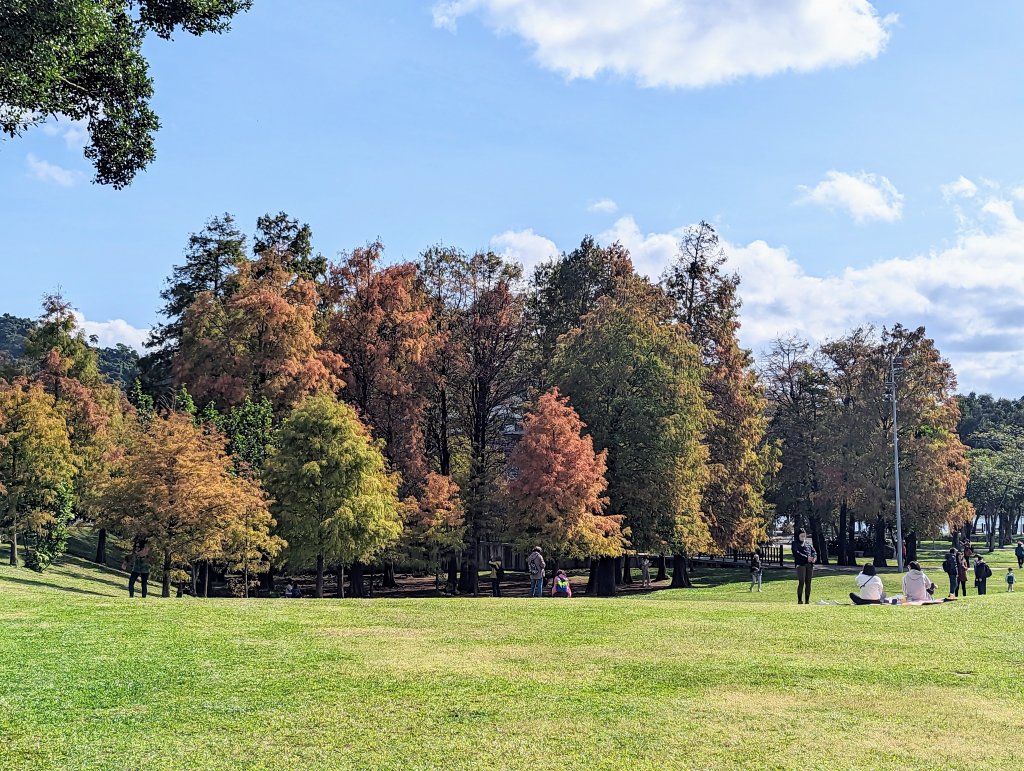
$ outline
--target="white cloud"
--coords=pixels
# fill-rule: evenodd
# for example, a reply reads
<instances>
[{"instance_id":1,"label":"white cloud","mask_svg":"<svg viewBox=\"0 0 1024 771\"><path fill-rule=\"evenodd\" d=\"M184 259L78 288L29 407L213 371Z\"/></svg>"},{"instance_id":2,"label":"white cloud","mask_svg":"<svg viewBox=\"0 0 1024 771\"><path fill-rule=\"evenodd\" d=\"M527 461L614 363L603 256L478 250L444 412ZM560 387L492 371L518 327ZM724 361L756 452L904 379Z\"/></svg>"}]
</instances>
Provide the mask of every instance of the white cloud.
<instances>
[{"instance_id":1,"label":"white cloud","mask_svg":"<svg viewBox=\"0 0 1024 771\"><path fill-rule=\"evenodd\" d=\"M81 177L80 173L40 159L30 152L26 158L30 176L40 181L55 184L64 187L70 187L76 184Z\"/></svg>"},{"instance_id":2,"label":"white cloud","mask_svg":"<svg viewBox=\"0 0 1024 771\"><path fill-rule=\"evenodd\" d=\"M796 333L819 342L841 335L861 325L891 326L897 322L909 327L924 326L958 373L961 389L1018 397L1024 394L1024 225L1010 200L996 197L974 200L971 214L952 246L909 257L882 259L864 267L850 267L836 274L822 275L809 272L782 246L771 245L760 239L746 244L723 243L730 268L741 275L741 339L744 345L760 353L777 337ZM597 237L602 244L618 241L629 250L638 271L656 280L676 255L685 227L662 232L643 232L633 217L626 215ZM495 237L543 242L542 256L556 253L555 244L529 230Z\"/></svg>"},{"instance_id":3,"label":"white cloud","mask_svg":"<svg viewBox=\"0 0 1024 771\"><path fill-rule=\"evenodd\" d=\"M887 178L876 174L861 172L853 174L832 170L827 173L825 178L812 188L800 186L803 195L798 202L817 204L833 210L838 209L845 210L859 225L874 220L890 222L899 220L902 216L903 196Z\"/></svg>"},{"instance_id":4,"label":"white cloud","mask_svg":"<svg viewBox=\"0 0 1024 771\"><path fill-rule=\"evenodd\" d=\"M536 266L541 262L547 259L558 255L558 250L553 241L537 234L531 229L517 231L509 230L490 238L490 245L493 250L508 259L514 260L523 266L525 276L529 277Z\"/></svg>"},{"instance_id":5,"label":"white cloud","mask_svg":"<svg viewBox=\"0 0 1024 771\"><path fill-rule=\"evenodd\" d=\"M85 144L87 137L88 119L74 120L65 116L61 115L49 122L43 124L42 129L44 133L50 136L62 136L68 149L81 149Z\"/></svg>"},{"instance_id":6,"label":"white cloud","mask_svg":"<svg viewBox=\"0 0 1024 771\"><path fill-rule=\"evenodd\" d=\"M96 336L100 347L114 347L118 343L122 343L140 352L144 350L144 342L148 337L151 330L135 327L121 319L117 319L100 322L87 320L80 312L75 311L75 319L87 336Z\"/></svg>"},{"instance_id":7,"label":"white cloud","mask_svg":"<svg viewBox=\"0 0 1024 771\"><path fill-rule=\"evenodd\" d=\"M705 0L446 0L433 4L434 25L454 31L459 18L478 13L487 25L502 33L512 33L529 43L540 66L571 78L593 78L604 72L632 78L645 87L705 87L749 76L762 77L786 71L808 72L827 67L854 64L881 54L896 16L881 18L869 0L731 0L725 3Z\"/></svg>"},{"instance_id":8,"label":"white cloud","mask_svg":"<svg viewBox=\"0 0 1024 771\"><path fill-rule=\"evenodd\" d=\"M972 198L978 193L978 186L973 182L962 175L955 181L941 186L941 191L944 198L948 201L958 198Z\"/></svg>"},{"instance_id":9,"label":"white cloud","mask_svg":"<svg viewBox=\"0 0 1024 771\"><path fill-rule=\"evenodd\" d=\"M608 198L604 198L591 204L588 208L588 211L613 214L618 210L618 205L615 201Z\"/></svg>"}]
</instances>

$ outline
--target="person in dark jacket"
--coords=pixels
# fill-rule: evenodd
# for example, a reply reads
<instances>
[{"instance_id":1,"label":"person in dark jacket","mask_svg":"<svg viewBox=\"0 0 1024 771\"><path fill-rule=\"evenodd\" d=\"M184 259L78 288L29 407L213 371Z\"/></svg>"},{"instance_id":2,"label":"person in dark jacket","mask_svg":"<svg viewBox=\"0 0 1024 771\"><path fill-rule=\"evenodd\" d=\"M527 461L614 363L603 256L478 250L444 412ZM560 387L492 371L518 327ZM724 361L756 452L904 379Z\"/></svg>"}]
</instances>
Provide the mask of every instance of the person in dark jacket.
<instances>
[{"instance_id":1,"label":"person in dark jacket","mask_svg":"<svg viewBox=\"0 0 1024 771\"><path fill-rule=\"evenodd\" d=\"M967 594L967 589L968 567L966 560L962 554L958 554L958 568L957 570L958 582L957 594L962 593L966 598Z\"/></svg>"},{"instance_id":2,"label":"person in dark jacket","mask_svg":"<svg viewBox=\"0 0 1024 771\"><path fill-rule=\"evenodd\" d=\"M974 567L975 583L979 595L986 595L986 584L987 580L992 574L992 570L980 555L976 559Z\"/></svg>"},{"instance_id":3,"label":"person in dark jacket","mask_svg":"<svg viewBox=\"0 0 1024 771\"><path fill-rule=\"evenodd\" d=\"M1019 540L1016 545L1014 552L1016 558L1018 562L1018 568L1020 569L1024 568L1024 541Z\"/></svg>"},{"instance_id":4,"label":"person in dark jacket","mask_svg":"<svg viewBox=\"0 0 1024 771\"><path fill-rule=\"evenodd\" d=\"M150 549L145 538L135 538L132 551L126 556L121 569L131 569L128 588L130 598L134 598L136 582L141 578L141 596L146 599L148 592L148 582L150 571Z\"/></svg>"},{"instance_id":5,"label":"person in dark jacket","mask_svg":"<svg viewBox=\"0 0 1024 771\"><path fill-rule=\"evenodd\" d=\"M750 563L751 583L748 592L752 592L755 586L760 594L762 590L763 568L759 547L753 553L751 557Z\"/></svg>"},{"instance_id":6,"label":"person in dark jacket","mask_svg":"<svg viewBox=\"0 0 1024 771\"><path fill-rule=\"evenodd\" d=\"M818 558L812 542L805 529L800 529L793 541L791 546L797 573L798 585L797 590L798 604L809 604L813 567Z\"/></svg>"},{"instance_id":7,"label":"person in dark jacket","mask_svg":"<svg viewBox=\"0 0 1024 771\"><path fill-rule=\"evenodd\" d=\"M943 570L948 575L950 583L950 590L949 594L956 597L959 579L958 577L959 561L959 555L955 548L951 547L944 560L943 565Z\"/></svg>"}]
</instances>

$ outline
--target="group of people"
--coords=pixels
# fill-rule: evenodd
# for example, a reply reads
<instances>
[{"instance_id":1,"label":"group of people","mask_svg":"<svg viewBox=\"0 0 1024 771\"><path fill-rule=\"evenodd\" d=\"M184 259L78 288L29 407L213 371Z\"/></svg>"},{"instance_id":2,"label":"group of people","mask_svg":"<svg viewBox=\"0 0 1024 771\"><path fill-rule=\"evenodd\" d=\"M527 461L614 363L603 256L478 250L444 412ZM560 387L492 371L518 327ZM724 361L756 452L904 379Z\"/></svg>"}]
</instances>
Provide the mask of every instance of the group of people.
<instances>
[{"instance_id":1,"label":"group of people","mask_svg":"<svg viewBox=\"0 0 1024 771\"><path fill-rule=\"evenodd\" d=\"M919 563L912 560L908 565L909 570L903 577L902 582L903 600L909 603L921 603L934 601L934 594L936 586L923 571ZM860 594L851 593L851 599L857 604L880 604L888 600L881 578L877 574L874 564L866 563L855 579Z\"/></svg>"},{"instance_id":2,"label":"group of people","mask_svg":"<svg viewBox=\"0 0 1024 771\"><path fill-rule=\"evenodd\" d=\"M527 560L527 564L531 585L529 597L542 597L544 592L545 574L546 565L541 547L536 545ZM565 570L557 570L552 584L551 597L572 598L571 584ZM494 596L500 596L500 589L494 568L492 567L492 579L494 591ZM496 564L492 562L492 566Z\"/></svg>"},{"instance_id":3,"label":"group of people","mask_svg":"<svg viewBox=\"0 0 1024 771\"><path fill-rule=\"evenodd\" d=\"M950 581L950 596L967 596L967 583L969 571L969 562L974 550L969 541L964 541L962 551L958 551L955 546L950 548L944 559L943 568ZM987 591L987 581L992 575L992 570L981 555L974 555L974 584L979 595L985 595ZM1008 590L1012 591L1015 578L1011 567L1008 571L1006 578ZM1024 561L1024 545L1019 541L1015 553L1019 562Z\"/></svg>"}]
</instances>

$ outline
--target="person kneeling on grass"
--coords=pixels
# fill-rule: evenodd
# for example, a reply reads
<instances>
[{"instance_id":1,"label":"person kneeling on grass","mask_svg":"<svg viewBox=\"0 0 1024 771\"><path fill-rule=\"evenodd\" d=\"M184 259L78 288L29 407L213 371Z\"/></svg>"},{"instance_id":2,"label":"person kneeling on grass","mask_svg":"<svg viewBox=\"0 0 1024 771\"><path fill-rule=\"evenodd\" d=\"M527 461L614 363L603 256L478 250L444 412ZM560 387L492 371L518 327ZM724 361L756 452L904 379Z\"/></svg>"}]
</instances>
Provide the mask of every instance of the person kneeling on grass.
<instances>
[{"instance_id":1,"label":"person kneeling on grass","mask_svg":"<svg viewBox=\"0 0 1024 771\"><path fill-rule=\"evenodd\" d=\"M903 590L907 602L926 602L931 600L935 586L923 572L918 562L913 561L909 563L909 570L903 579Z\"/></svg>"},{"instance_id":2,"label":"person kneeling on grass","mask_svg":"<svg viewBox=\"0 0 1024 771\"><path fill-rule=\"evenodd\" d=\"M568 578L564 570L559 570L553 582L551 596L557 597L572 598L572 593L571 586Z\"/></svg>"},{"instance_id":3,"label":"person kneeling on grass","mask_svg":"<svg viewBox=\"0 0 1024 771\"><path fill-rule=\"evenodd\" d=\"M885 599L886 595L882 581L877 575L875 566L871 563L866 563L863 567L861 573L856 576L855 581L860 590L859 595L851 594L851 599L863 601L861 603L879 604Z\"/></svg>"}]
</instances>

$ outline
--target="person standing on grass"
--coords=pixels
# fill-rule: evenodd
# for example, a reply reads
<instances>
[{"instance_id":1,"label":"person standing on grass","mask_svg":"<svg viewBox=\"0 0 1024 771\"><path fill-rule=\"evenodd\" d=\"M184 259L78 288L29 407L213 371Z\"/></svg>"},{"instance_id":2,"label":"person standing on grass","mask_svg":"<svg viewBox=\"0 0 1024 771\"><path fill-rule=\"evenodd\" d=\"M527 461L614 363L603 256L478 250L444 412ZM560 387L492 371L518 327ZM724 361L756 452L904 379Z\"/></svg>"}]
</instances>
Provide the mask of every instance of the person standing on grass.
<instances>
[{"instance_id":1,"label":"person standing on grass","mask_svg":"<svg viewBox=\"0 0 1024 771\"><path fill-rule=\"evenodd\" d=\"M501 598L500 583L503 576L503 567L500 559L494 559L488 563L491 570L490 574L492 586L492 596Z\"/></svg>"},{"instance_id":2,"label":"person standing on grass","mask_svg":"<svg viewBox=\"0 0 1024 771\"><path fill-rule=\"evenodd\" d=\"M955 548L951 547L944 560L943 565L944 572L948 575L950 583L950 589L949 594L956 597L959 580L958 576L959 568L959 555Z\"/></svg>"},{"instance_id":3,"label":"person standing on grass","mask_svg":"<svg viewBox=\"0 0 1024 771\"><path fill-rule=\"evenodd\" d=\"M992 574L991 569L980 554L976 560L974 567L975 579L975 584L979 595L986 595L986 584L987 580Z\"/></svg>"},{"instance_id":4,"label":"person standing on grass","mask_svg":"<svg viewBox=\"0 0 1024 771\"><path fill-rule=\"evenodd\" d=\"M535 546L532 552L528 558L528 567L531 585L530 597L543 597L543 592L545 563L540 546Z\"/></svg>"},{"instance_id":5,"label":"person standing on grass","mask_svg":"<svg viewBox=\"0 0 1024 771\"><path fill-rule=\"evenodd\" d=\"M553 581L551 597L572 598L572 592L569 580L564 570L559 570Z\"/></svg>"},{"instance_id":6,"label":"person standing on grass","mask_svg":"<svg viewBox=\"0 0 1024 771\"><path fill-rule=\"evenodd\" d=\"M796 568L798 583L797 592L798 604L809 604L813 568L817 555L812 542L805 529L800 528L792 544L792 551Z\"/></svg>"},{"instance_id":7,"label":"person standing on grass","mask_svg":"<svg viewBox=\"0 0 1024 771\"><path fill-rule=\"evenodd\" d=\"M763 567L759 548L752 553L750 564L751 582L748 593L753 591L755 584L759 593L761 592L762 588Z\"/></svg>"},{"instance_id":8,"label":"person standing on grass","mask_svg":"<svg viewBox=\"0 0 1024 771\"><path fill-rule=\"evenodd\" d=\"M961 593L966 598L967 594L968 564L963 555L958 553L958 561L957 576L958 580L956 596L957 596Z\"/></svg>"},{"instance_id":9,"label":"person standing on grass","mask_svg":"<svg viewBox=\"0 0 1024 771\"><path fill-rule=\"evenodd\" d=\"M1008 568L1006 577L1007 589L1008 592L1013 592L1015 580L1015 576L1012 568Z\"/></svg>"},{"instance_id":10,"label":"person standing on grass","mask_svg":"<svg viewBox=\"0 0 1024 771\"><path fill-rule=\"evenodd\" d=\"M650 569L651 563L649 555L644 555L641 559L641 565L642 585L645 589L651 587Z\"/></svg>"},{"instance_id":11,"label":"person standing on grass","mask_svg":"<svg viewBox=\"0 0 1024 771\"><path fill-rule=\"evenodd\" d=\"M974 554L973 544L972 546L970 539L965 539L963 546L963 551L964 557L968 564L970 564L970 561Z\"/></svg>"},{"instance_id":12,"label":"person standing on grass","mask_svg":"<svg viewBox=\"0 0 1024 771\"><path fill-rule=\"evenodd\" d=\"M132 551L126 557L122 565L122 570L127 569L130 563L130 574L128 588L130 598L134 598L136 581L141 579L141 596L146 599L148 591L148 580L151 568L149 559L150 549L145 538L135 538Z\"/></svg>"},{"instance_id":13,"label":"person standing on grass","mask_svg":"<svg viewBox=\"0 0 1024 771\"><path fill-rule=\"evenodd\" d=\"M1024 541L1018 540L1016 545L1014 551L1015 556L1018 562L1018 569L1024 569Z\"/></svg>"}]
</instances>

